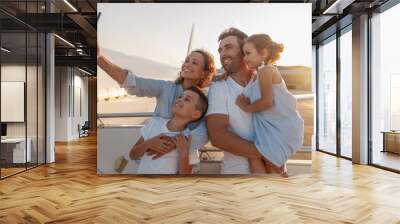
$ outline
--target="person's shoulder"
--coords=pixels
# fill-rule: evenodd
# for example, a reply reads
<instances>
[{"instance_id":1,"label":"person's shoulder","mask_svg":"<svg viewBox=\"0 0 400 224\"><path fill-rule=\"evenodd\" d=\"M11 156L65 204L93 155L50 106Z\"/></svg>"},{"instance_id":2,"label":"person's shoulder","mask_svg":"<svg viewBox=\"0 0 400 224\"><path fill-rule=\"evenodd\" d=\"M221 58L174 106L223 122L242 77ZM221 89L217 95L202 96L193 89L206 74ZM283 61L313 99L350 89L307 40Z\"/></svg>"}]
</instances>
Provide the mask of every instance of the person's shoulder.
<instances>
[{"instance_id":1,"label":"person's shoulder","mask_svg":"<svg viewBox=\"0 0 400 224\"><path fill-rule=\"evenodd\" d=\"M217 80L219 81L215 81L211 82L210 86L209 87L209 92L212 91L219 90L225 87L226 87L226 80Z\"/></svg>"},{"instance_id":2,"label":"person's shoulder","mask_svg":"<svg viewBox=\"0 0 400 224\"><path fill-rule=\"evenodd\" d=\"M163 91L166 91L168 93L174 92L181 91L182 87L182 85L181 84L177 84L175 81L167 80L162 80L163 84L162 83L163 89ZM169 93L168 95L170 95Z\"/></svg>"},{"instance_id":3,"label":"person's shoulder","mask_svg":"<svg viewBox=\"0 0 400 224\"><path fill-rule=\"evenodd\" d=\"M265 65L258 69L257 74L257 76L261 78L264 77L280 77L280 73L277 67L273 65Z\"/></svg>"},{"instance_id":4,"label":"person's shoulder","mask_svg":"<svg viewBox=\"0 0 400 224\"><path fill-rule=\"evenodd\" d=\"M157 116L156 116L152 118L153 122L162 123L166 123L170 120L168 119L163 117Z\"/></svg>"},{"instance_id":5,"label":"person's shoulder","mask_svg":"<svg viewBox=\"0 0 400 224\"><path fill-rule=\"evenodd\" d=\"M187 138L190 134L191 136L191 131L193 130L188 127L186 127L182 132L182 134L186 136Z\"/></svg>"},{"instance_id":6,"label":"person's shoulder","mask_svg":"<svg viewBox=\"0 0 400 224\"><path fill-rule=\"evenodd\" d=\"M261 67L258 69L258 72L266 73L267 72L278 72L278 68L276 66L272 65L265 65Z\"/></svg>"},{"instance_id":7,"label":"person's shoulder","mask_svg":"<svg viewBox=\"0 0 400 224\"><path fill-rule=\"evenodd\" d=\"M149 126L154 126L159 125L165 123L167 123L169 119L163 118L164 117L155 116L153 117L144 125Z\"/></svg>"},{"instance_id":8,"label":"person's shoulder","mask_svg":"<svg viewBox=\"0 0 400 224\"><path fill-rule=\"evenodd\" d=\"M227 88L226 90L226 85L225 81L218 81L211 83L211 84L208 91L208 97L209 99L214 98L221 95L226 94Z\"/></svg>"}]
</instances>

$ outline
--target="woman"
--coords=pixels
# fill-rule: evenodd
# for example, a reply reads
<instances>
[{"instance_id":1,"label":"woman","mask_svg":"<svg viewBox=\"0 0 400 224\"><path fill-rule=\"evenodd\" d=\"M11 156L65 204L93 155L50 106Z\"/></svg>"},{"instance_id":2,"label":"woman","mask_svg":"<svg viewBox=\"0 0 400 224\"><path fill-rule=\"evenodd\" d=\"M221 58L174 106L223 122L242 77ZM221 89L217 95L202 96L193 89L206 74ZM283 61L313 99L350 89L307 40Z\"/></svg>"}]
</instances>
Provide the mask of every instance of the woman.
<instances>
[{"instance_id":1,"label":"woman","mask_svg":"<svg viewBox=\"0 0 400 224\"><path fill-rule=\"evenodd\" d=\"M114 64L102 55L98 49L97 54L97 63L106 73L119 83L120 87L125 89L129 94L141 97L156 97L156 107L154 112L154 116L159 116L165 118L171 118L172 115L171 110L176 98L181 95L185 89L195 86L203 89L208 86L212 78L216 71L214 60L211 54L203 50L194 50L186 57L185 61L182 65L178 78L174 81L159 80L141 77ZM192 139L190 150L198 150L208 142L207 130L204 121L202 120L188 127L191 131ZM175 148L173 142L167 136L156 136L149 141L149 147L153 153L157 154L155 158L165 154L165 150L169 151ZM199 157L195 158L190 158L191 164L199 163Z\"/></svg>"}]
</instances>

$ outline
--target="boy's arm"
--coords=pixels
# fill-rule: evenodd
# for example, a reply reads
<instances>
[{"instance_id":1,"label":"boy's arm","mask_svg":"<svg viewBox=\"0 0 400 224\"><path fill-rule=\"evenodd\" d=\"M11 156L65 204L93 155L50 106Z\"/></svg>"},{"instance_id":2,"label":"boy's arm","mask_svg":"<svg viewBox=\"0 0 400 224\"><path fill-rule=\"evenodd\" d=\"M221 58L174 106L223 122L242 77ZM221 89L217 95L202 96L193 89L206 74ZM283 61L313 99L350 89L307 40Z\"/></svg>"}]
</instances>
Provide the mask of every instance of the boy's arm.
<instances>
[{"instance_id":1,"label":"boy's arm","mask_svg":"<svg viewBox=\"0 0 400 224\"><path fill-rule=\"evenodd\" d=\"M187 140L186 137L182 134L178 134L173 140L177 148L179 155L179 174L192 174L192 167L189 162L189 150L192 140L192 136L190 135Z\"/></svg>"},{"instance_id":2,"label":"boy's arm","mask_svg":"<svg viewBox=\"0 0 400 224\"><path fill-rule=\"evenodd\" d=\"M135 144L132 148L129 155L132 160L136 160L138 159L145 153L147 149L143 136L140 137L140 138Z\"/></svg>"},{"instance_id":3,"label":"boy's arm","mask_svg":"<svg viewBox=\"0 0 400 224\"><path fill-rule=\"evenodd\" d=\"M187 152L185 153L179 153L179 174L192 174L192 167L189 163L189 153Z\"/></svg>"}]
</instances>

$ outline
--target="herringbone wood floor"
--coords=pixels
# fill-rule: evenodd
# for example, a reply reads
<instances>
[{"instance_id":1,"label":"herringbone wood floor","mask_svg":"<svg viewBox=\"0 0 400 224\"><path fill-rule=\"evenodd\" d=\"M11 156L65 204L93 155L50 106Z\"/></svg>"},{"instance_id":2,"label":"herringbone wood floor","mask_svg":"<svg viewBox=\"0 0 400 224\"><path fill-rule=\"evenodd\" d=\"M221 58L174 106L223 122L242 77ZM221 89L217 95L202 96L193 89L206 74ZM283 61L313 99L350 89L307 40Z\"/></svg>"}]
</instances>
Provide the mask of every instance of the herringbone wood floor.
<instances>
[{"instance_id":1,"label":"herringbone wood floor","mask_svg":"<svg viewBox=\"0 0 400 224\"><path fill-rule=\"evenodd\" d=\"M320 153L313 153L313 173L309 175L292 176L288 178L273 176L219 177L164 177L100 176L96 175L96 139L92 137L67 144L56 144L56 163L40 167L7 179L0 181L0 223L173 223L374 223L400 223L400 175L371 167L355 165L348 161Z\"/></svg>"}]
</instances>

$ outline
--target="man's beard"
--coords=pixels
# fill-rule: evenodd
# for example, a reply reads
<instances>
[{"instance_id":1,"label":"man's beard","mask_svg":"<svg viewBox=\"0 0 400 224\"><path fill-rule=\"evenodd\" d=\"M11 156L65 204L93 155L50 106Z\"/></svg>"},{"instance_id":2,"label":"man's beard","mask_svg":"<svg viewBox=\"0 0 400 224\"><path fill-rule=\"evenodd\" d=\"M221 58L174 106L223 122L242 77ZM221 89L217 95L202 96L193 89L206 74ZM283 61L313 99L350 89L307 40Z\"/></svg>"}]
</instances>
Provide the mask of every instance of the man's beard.
<instances>
[{"instance_id":1,"label":"man's beard","mask_svg":"<svg viewBox=\"0 0 400 224\"><path fill-rule=\"evenodd\" d=\"M229 74L235 73L240 71L243 63L244 63L243 60L238 59L240 58L229 58L232 60L230 64L226 65L225 66L222 62L222 66L226 73Z\"/></svg>"}]
</instances>

